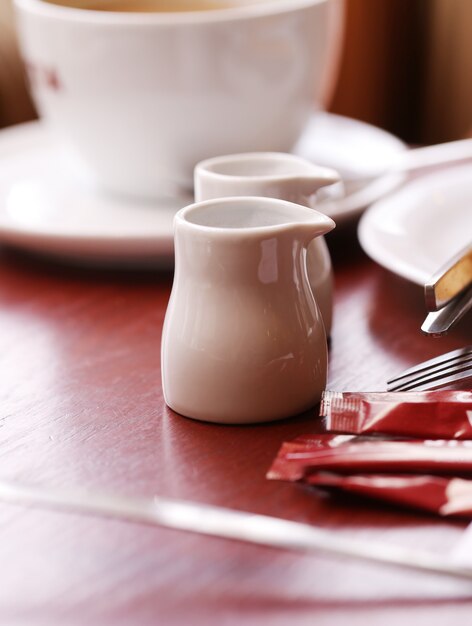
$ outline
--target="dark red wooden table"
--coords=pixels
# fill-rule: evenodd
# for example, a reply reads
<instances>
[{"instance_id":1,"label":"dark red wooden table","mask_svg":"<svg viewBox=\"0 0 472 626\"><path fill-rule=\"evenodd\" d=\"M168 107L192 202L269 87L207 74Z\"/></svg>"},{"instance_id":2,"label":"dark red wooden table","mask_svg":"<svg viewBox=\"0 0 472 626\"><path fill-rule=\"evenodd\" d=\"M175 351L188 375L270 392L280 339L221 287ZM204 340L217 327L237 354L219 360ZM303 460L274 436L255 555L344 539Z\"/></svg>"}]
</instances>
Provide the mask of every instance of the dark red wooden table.
<instances>
[{"instance_id":1,"label":"dark red wooden table","mask_svg":"<svg viewBox=\"0 0 472 626\"><path fill-rule=\"evenodd\" d=\"M451 550L466 524L357 500L325 498L298 485L267 481L264 474L282 441L317 428L316 411L284 422L248 427L226 427L190 421L165 408L161 390L159 353L161 329L172 280L171 273L102 272L69 268L8 251L0 252L0 476L34 484L109 490L124 494L150 496L156 494L214 504L312 523L341 534L443 552ZM118 521L18 507L0 503L0 624L7 626L106 625L282 625L375 625L469 623L472 618L472 584L321 555L303 555ZM330 356L329 388L340 390L384 390L387 377L420 360L472 342L470 317L444 340L424 338L418 329L424 315L421 289L393 275L370 261L358 248L353 224L329 235L336 277L336 304Z\"/></svg>"}]
</instances>

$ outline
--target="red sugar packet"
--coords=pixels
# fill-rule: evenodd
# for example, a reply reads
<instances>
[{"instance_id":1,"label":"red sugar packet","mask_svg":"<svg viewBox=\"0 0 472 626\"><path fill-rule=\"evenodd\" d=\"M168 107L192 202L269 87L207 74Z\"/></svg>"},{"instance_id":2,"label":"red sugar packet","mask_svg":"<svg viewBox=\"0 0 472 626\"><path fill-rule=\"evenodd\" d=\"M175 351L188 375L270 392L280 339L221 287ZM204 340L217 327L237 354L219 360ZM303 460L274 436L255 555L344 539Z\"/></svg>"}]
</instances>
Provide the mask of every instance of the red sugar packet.
<instances>
[{"instance_id":1,"label":"red sugar packet","mask_svg":"<svg viewBox=\"0 0 472 626\"><path fill-rule=\"evenodd\" d=\"M448 391L410 392L341 392L325 391L322 397L320 415L325 417L325 424L328 431L358 434L370 434L379 433L409 437L449 439L472 439L472 391Z\"/></svg>"},{"instance_id":2,"label":"red sugar packet","mask_svg":"<svg viewBox=\"0 0 472 626\"><path fill-rule=\"evenodd\" d=\"M308 484L371 498L422 510L436 513L443 516L458 516L472 518L472 480L452 477L424 475L381 475L373 474L348 476L322 472L305 477L304 481Z\"/></svg>"},{"instance_id":3,"label":"red sugar packet","mask_svg":"<svg viewBox=\"0 0 472 626\"><path fill-rule=\"evenodd\" d=\"M323 471L331 471L344 474L373 473L393 473L472 474L472 441L442 440L414 440L400 441L325 434L301 436L293 441L283 444L267 475L268 479L301 480L316 472Z\"/></svg>"}]
</instances>

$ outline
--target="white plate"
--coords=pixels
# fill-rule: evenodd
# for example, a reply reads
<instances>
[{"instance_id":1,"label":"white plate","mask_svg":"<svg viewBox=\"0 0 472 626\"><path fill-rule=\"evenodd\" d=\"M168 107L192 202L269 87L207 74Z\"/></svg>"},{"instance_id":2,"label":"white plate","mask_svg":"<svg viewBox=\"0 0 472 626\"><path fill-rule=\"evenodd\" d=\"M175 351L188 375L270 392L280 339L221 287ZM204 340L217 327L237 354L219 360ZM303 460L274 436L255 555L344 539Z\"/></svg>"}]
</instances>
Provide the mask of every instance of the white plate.
<instances>
[{"instance_id":1,"label":"white plate","mask_svg":"<svg viewBox=\"0 0 472 626\"><path fill-rule=\"evenodd\" d=\"M362 216L359 226L359 239L363 248L370 257L389 270L415 283L423 285L437 269L458 251L472 240L472 164L448 169L422 177L406 185L396 193L372 205Z\"/></svg>"},{"instance_id":2,"label":"white plate","mask_svg":"<svg viewBox=\"0 0 472 626\"><path fill-rule=\"evenodd\" d=\"M62 257L73 261L120 265L163 265L173 261L173 239L172 222L175 211L192 201L192 197L178 197L155 203L143 203L133 200L101 195L84 185L69 173L60 143L42 122L30 122L0 132L0 242L35 252ZM406 149L402 142L383 131L358 121L329 114L316 114L313 118L295 152L319 163L335 167L345 174L350 181L365 177L382 158L387 165L397 152ZM319 208L333 216L338 223L362 211L366 205L398 186L403 179L402 175L384 175L340 200L321 203Z\"/></svg>"}]
</instances>

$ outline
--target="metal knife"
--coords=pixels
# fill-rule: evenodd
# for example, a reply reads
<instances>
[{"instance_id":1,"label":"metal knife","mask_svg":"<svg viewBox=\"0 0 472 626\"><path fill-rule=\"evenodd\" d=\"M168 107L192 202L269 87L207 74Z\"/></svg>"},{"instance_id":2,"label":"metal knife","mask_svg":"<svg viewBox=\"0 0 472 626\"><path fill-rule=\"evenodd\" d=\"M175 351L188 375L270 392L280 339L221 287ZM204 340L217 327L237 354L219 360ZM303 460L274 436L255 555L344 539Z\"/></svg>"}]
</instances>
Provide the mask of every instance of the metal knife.
<instances>
[{"instance_id":1,"label":"metal knife","mask_svg":"<svg viewBox=\"0 0 472 626\"><path fill-rule=\"evenodd\" d=\"M118 518L133 522L157 525L169 528L278 548L307 552L320 551L346 557L352 557L429 573L437 574L472 580L472 569L454 563L449 557L400 546L366 540L360 540L305 524L272 517L191 502L157 498L122 497L115 494L82 492L24 485L0 480L0 501L25 506L33 506L67 512Z\"/></svg>"},{"instance_id":2,"label":"metal knife","mask_svg":"<svg viewBox=\"0 0 472 626\"><path fill-rule=\"evenodd\" d=\"M467 313L472 310L472 283L468 288L450 301L438 311L430 312L425 319L421 328L422 332L433 337L438 337L445 334Z\"/></svg>"},{"instance_id":3,"label":"metal knife","mask_svg":"<svg viewBox=\"0 0 472 626\"><path fill-rule=\"evenodd\" d=\"M425 285L424 290L426 307L428 311L433 312L442 309L468 287L472 284L472 241L441 267L430 279Z\"/></svg>"}]
</instances>

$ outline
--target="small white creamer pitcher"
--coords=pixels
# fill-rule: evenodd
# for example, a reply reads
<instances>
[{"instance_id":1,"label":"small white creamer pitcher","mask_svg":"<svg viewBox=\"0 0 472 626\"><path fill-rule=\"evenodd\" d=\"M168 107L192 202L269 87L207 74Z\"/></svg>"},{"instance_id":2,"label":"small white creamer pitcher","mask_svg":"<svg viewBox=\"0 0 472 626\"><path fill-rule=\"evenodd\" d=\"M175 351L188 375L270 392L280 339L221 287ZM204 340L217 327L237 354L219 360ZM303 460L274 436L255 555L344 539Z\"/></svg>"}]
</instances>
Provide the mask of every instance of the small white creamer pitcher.
<instances>
[{"instance_id":1,"label":"small white creamer pitcher","mask_svg":"<svg viewBox=\"0 0 472 626\"><path fill-rule=\"evenodd\" d=\"M195 201L201 201L220 197L241 196L260 196L276 198L311 207L313 196L320 188L340 182L339 173L331 169L315 165L306 160L291 154L268 152L259 152L221 156L200 162L196 167L194 173ZM307 262L308 279L321 312L327 334L331 333L333 310L333 273L329 252L324 238L320 237L312 242L308 249Z\"/></svg>"},{"instance_id":2,"label":"small white creamer pitcher","mask_svg":"<svg viewBox=\"0 0 472 626\"><path fill-rule=\"evenodd\" d=\"M255 423L289 417L309 409L317 403L326 384L327 366L326 334L320 313L307 280L306 265L306 248L314 238L331 230L335 225L331 219L311 209L285 201L260 197L240 197L211 200L190 205L177 213L175 219L175 277L163 328L162 347L162 375L164 396L167 404L178 413L192 418L221 423Z\"/></svg>"}]
</instances>

